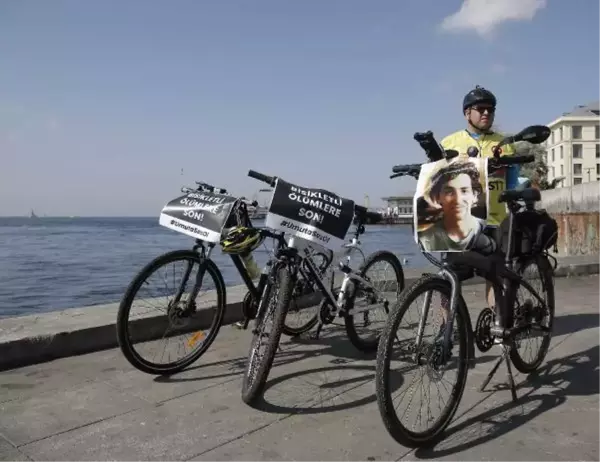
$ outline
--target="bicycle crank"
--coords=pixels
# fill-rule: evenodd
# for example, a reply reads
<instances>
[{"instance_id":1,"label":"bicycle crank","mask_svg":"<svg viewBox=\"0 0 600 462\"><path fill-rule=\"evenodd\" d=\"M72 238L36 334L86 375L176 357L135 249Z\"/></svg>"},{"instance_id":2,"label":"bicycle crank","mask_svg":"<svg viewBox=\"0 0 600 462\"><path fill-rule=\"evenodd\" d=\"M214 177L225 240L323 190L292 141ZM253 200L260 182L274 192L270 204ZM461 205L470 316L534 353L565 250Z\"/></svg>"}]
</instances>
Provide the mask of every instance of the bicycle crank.
<instances>
[{"instance_id":1,"label":"bicycle crank","mask_svg":"<svg viewBox=\"0 0 600 462\"><path fill-rule=\"evenodd\" d=\"M233 324L233 327L238 329L247 330L250 320L255 319L258 307L253 296L251 292L248 291L245 296L242 302L242 312L244 319Z\"/></svg>"}]
</instances>

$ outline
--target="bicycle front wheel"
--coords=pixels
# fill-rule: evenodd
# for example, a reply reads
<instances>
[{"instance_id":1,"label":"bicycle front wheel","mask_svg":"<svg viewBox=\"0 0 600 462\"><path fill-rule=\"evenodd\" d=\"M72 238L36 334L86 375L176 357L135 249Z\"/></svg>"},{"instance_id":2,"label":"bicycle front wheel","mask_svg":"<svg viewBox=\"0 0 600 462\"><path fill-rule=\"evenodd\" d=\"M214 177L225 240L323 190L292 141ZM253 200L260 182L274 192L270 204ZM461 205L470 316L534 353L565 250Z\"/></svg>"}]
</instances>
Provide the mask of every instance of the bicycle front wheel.
<instances>
[{"instance_id":1,"label":"bicycle front wheel","mask_svg":"<svg viewBox=\"0 0 600 462\"><path fill-rule=\"evenodd\" d=\"M450 284L439 277L428 275L415 282L402 293L398 302L392 309L380 340L376 362L376 393L379 410L386 429L395 440L406 447L423 447L437 442L455 414L463 394L467 378L468 344L470 340L466 321L468 314L463 301L459 301L453 325L452 343L443 365L443 340L446 329L447 309L451 291ZM414 422L410 427L402 419L413 410L419 411ZM417 397L426 401L425 405L435 403L434 409L423 409L423 403L414 402ZM406 385L417 388L405 390L395 398L391 394ZM399 369L391 371L392 356L399 356L393 360L399 364ZM427 319L438 320L438 325L427 327ZM427 379L429 384L415 384L418 379ZM400 338L411 332L416 336L412 339ZM431 397L433 384L439 395ZM409 311L411 307L416 308L412 319ZM393 378L399 381L399 386L392 385ZM445 394L449 401L444 405L442 399ZM414 304L421 296L423 302ZM423 427L416 430L418 423ZM396 406L401 406L399 414Z\"/></svg>"},{"instance_id":2,"label":"bicycle front wheel","mask_svg":"<svg viewBox=\"0 0 600 462\"><path fill-rule=\"evenodd\" d=\"M287 311L294 287L294 283L288 269L285 265L281 265L272 272L272 280L268 280L261 302L264 306L260 308L254 326L252 340L242 386L242 400L249 405L253 405L264 390L269 373L271 369L281 336ZM271 332L266 332L267 325L271 321L272 327Z\"/></svg>"},{"instance_id":3,"label":"bicycle front wheel","mask_svg":"<svg viewBox=\"0 0 600 462\"><path fill-rule=\"evenodd\" d=\"M119 306L116 327L118 344L127 361L135 368L145 373L159 375L169 375L182 370L200 358L209 348L219 332L224 316L226 300L225 286L220 272L212 260L202 259L198 253L190 250L177 250L159 256L146 265L130 283ZM188 300L193 288L197 282L201 282L201 290L193 300ZM143 308L141 312L135 315L137 307Z\"/></svg>"}]
</instances>

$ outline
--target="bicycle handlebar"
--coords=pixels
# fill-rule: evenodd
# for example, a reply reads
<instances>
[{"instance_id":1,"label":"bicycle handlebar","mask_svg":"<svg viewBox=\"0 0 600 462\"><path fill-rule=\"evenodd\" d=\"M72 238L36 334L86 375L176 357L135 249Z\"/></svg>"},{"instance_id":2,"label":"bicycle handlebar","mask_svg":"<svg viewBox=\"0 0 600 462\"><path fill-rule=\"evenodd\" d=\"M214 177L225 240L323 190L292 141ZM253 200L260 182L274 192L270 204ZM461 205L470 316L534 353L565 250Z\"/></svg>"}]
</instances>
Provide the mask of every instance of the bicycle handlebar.
<instances>
[{"instance_id":1,"label":"bicycle handlebar","mask_svg":"<svg viewBox=\"0 0 600 462\"><path fill-rule=\"evenodd\" d=\"M396 165L391 169L395 173L389 177L394 178L402 176L411 176L417 178L420 172L421 164L408 164L404 165Z\"/></svg>"},{"instance_id":2,"label":"bicycle handlebar","mask_svg":"<svg viewBox=\"0 0 600 462\"><path fill-rule=\"evenodd\" d=\"M204 189L212 190L216 189L214 186L207 183L196 181L195 182L198 186L199 187L206 188Z\"/></svg>"},{"instance_id":3,"label":"bicycle handlebar","mask_svg":"<svg viewBox=\"0 0 600 462\"><path fill-rule=\"evenodd\" d=\"M197 190L201 189L208 192L224 194L228 194L227 190L223 188L217 187L214 186L207 183L196 181L195 182L197 186Z\"/></svg>"},{"instance_id":4,"label":"bicycle handlebar","mask_svg":"<svg viewBox=\"0 0 600 462\"><path fill-rule=\"evenodd\" d=\"M536 161L534 155L514 155L512 156L504 156L492 158L489 159L489 164L494 165L494 164L499 165L505 165L524 164Z\"/></svg>"},{"instance_id":5,"label":"bicycle handlebar","mask_svg":"<svg viewBox=\"0 0 600 462\"><path fill-rule=\"evenodd\" d=\"M413 135L414 140L418 142L420 146L425 152L430 161L434 162L441 159L445 157L445 153L443 149L440 144L436 141L434 136L431 131L420 133L418 132Z\"/></svg>"},{"instance_id":6,"label":"bicycle handlebar","mask_svg":"<svg viewBox=\"0 0 600 462\"><path fill-rule=\"evenodd\" d=\"M268 184L272 187L276 186L275 185L276 177L266 175L259 172L253 170L249 170L248 172L248 176Z\"/></svg>"},{"instance_id":7,"label":"bicycle handlebar","mask_svg":"<svg viewBox=\"0 0 600 462\"><path fill-rule=\"evenodd\" d=\"M420 170L421 164L408 164L404 165L397 165L392 168L393 173L409 173L407 172L417 169L415 170Z\"/></svg>"},{"instance_id":8,"label":"bicycle handlebar","mask_svg":"<svg viewBox=\"0 0 600 462\"><path fill-rule=\"evenodd\" d=\"M254 201L247 200L245 197L242 197L238 199L238 200L246 205L250 205L254 207L255 207L258 205L258 201L254 200Z\"/></svg>"},{"instance_id":9,"label":"bicycle handlebar","mask_svg":"<svg viewBox=\"0 0 600 462\"><path fill-rule=\"evenodd\" d=\"M493 158L488 158L488 169L496 169L503 166L529 163L535 161L535 155L514 155L512 156L505 156ZM392 168L394 174L390 176L390 179L402 176L410 176L417 178L420 172L421 164L407 164L405 165L397 165Z\"/></svg>"}]
</instances>

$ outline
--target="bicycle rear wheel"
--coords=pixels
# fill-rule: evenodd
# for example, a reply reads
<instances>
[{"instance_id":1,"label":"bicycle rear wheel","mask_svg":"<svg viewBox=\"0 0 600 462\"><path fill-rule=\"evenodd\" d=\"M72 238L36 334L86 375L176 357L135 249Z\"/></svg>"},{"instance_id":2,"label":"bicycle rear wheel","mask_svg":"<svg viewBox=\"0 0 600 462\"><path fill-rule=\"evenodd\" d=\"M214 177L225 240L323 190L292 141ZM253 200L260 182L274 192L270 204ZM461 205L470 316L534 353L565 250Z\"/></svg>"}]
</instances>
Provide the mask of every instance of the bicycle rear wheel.
<instances>
[{"instance_id":1,"label":"bicycle rear wheel","mask_svg":"<svg viewBox=\"0 0 600 462\"><path fill-rule=\"evenodd\" d=\"M315 282L313 276L305 271L304 273L299 271L291 301L286 316L283 333L290 337L296 337L310 330L318 323L320 303L323 297L321 292ZM331 257L322 252L316 251L309 256L320 271L325 274L332 261ZM333 286L334 280L332 274L330 286L333 291Z\"/></svg>"},{"instance_id":2,"label":"bicycle rear wheel","mask_svg":"<svg viewBox=\"0 0 600 462\"><path fill-rule=\"evenodd\" d=\"M288 269L285 265L278 265L273 271L266 285L261 302L264 306L259 312L255 321L252 340L242 386L242 400L249 405L253 405L262 393L274 360L281 336L287 311L292 295L294 284ZM264 332L266 325L271 319L274 327L268 335ZM258 356L261 346L265 347L263 355ZM268 338L263 346L263 340L266 336Z\"/></svg>"},{"instance_id":3,"label":"bicycle rear wheel","mask_svg":"<svg viewBox=\"0 0 600 462\"><path fill-rule=\"evenodd\" d=\"M541 307L539 302L529 290L522 286L512 285L507 300L512 300L514 325L529 323L531 327L514 339L510 349L510 359L518 371L525 374L535 371L543 362L548 352L552 334L555 310L555 299L553 275L552 268L546 256L539 255L520 260L517 264L516 272L531 285L546 302L545 310ZM530 359L525 358L527 352L530 348L521 348L522 344L531 339L532 330L539 330L542 326L545 331L541 333L542 340L538 345L537 353Z\"/></svg>"},{"instance_id":4,"label":"bicycle rear wheel","mask_svg":"<svg viewBox=\"0 0 600 462\"><path fill-rule=\"evenodd\" d=\"M405 282L401 263L393 253L386 251L379 251L369 255L359 272L359 276L369 278L375 287L375 293L366 295L365 303L369 304L372 300L385 294L390 307L394 306L404 288ZM380 332L385 324L385 319L380 321L374 332L369 335L362 329L368 327L373 323L375 315L379 310L386 319L391 309L382 305L381 309L375 309L345 316L345 327L350 342L360 351L367 353L376 352L379 342ZM368 272L383 263L387 263L392 271L386 271L381 288L375 275L370 277ZM352 297L348 299L347 307L349 311L356 306L356 297L363 294L364 290L359 282L355 282L357 289ZM374 303L379 303L376 299Z\"/></svg>"},{"instance_id":5,"label":"bicycle rear wheel","mask_svg":"<svg viewBox=\"0 0 600 462\"><path fill-rule=\"evenodd\" d=\"M452 338L458 342L458 359L449 358L445 366L439 366L442 353L442 339L445 332L444 324L438 329L434 328L432 334L425 335L426 318L421 321L423 310L416 317L416 321L409 323L403 330L399 330L401 322L405 320L409 308L418 297L425 296L425 304L429 299L428 318L442 318L441 307L445 300L450 300L451 290L449 282L428 274L411 285L402 293L398 302L393 308L381 336L376 361L376 393L379 410L386 429L395 440L406 447L422 447L433 444L441 438L444 430L450 423L457 409L463 394L467 378L468 350L469 334L467 320L468 314L462 298L459 302L454 322L455 330ZM411 429L404 425L397 413L394 404L396 400L392 396L394 388L391 384L392 379L401 378L401 387L410 371L418 369L417 374L422 380L426 377L430 379L429 387L420 387L421 391L408 394L410 398L404 415L414 407L419 410L419 422L433 414L430 410L421 412L422 405L414 404L412 398L423 395L425 390L431 392L431 383L442 384L439 394L449 394L449 401L442 410L439 399L429 397L429 401L438 402L441 413L431 426L420 431L414 431L415 423ZM402 331L411 330L416 332L419 325L423 325L423 336L419 347L414 340L398 341L398 336ZM391 371L392 353L400 353L400 361L404 363L400 371L395 374ZM447 379L452 371L456 372L456 383L452 386ZM439 302L439 307L432 304L434 300ZM415 382L413 378L411 385Z\"/></svg>"},{"instance_id":6,"label":"bicycle rear wheel","mask_svg":"<svg viewBox=\"0 0 600 462\"><path fill-rule=\"evenodd\" d=\"M169 375L180 371L199 359L214 341L220 329L224 316L226 300L225 286L220 272L212 260L202 259L198 253L190 250L177 250L159 256L147 264L130 283L119 306L116 327L118 344L124 356L131 365L142 372L157 375ZM148 281L151 277L162 272L164 277L159 277L158 286L159 292L170 291L167 286L172 274L173 283L172 294L149 295L136 300L139 293L151 285ZM195 283L198 272L203 270L201 290L192 304L192 310L186 310L187 299ZM156 346L160 340L167 340L160 359L147 359L142 351L147 347ZM132 310L138 303L148 308L157 307L161 316L148 316L148 310L136 320L130 320ZM183 358L171 360L171 350L167 362L162 362L168 346L172 345L178 340L177 353L184 349ZM175 268L181 263L184 268L182 281L175 281ZM174 296L183 287L181 298L177 303ZM204 304L197 298L201 296L205 296ZM186 346L192 349L185 354ZM136 348L135 342L140 342Z\"/></svg>"}]
</instances>

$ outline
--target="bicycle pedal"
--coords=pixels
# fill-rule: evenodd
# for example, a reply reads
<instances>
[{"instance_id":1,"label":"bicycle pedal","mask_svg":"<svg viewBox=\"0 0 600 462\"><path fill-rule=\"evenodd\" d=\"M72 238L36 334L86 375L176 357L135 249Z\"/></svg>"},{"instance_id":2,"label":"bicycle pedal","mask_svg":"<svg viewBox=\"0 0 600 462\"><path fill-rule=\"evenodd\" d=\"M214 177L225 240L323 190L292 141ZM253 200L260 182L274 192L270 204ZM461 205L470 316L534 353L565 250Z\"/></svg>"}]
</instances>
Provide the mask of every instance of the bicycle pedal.
<instances>
[{"instance_id":1,"label":"bicycle pedal","mask_svg":"<svg viewBox=\"0 0 600 462\"><path fill-rule=\"evenodd\" d=\"M248 323L243 321L239 321L231 325L236 329L241 330L245 330L247 329L247 325Z\"/></svg>"}]
</instances>

